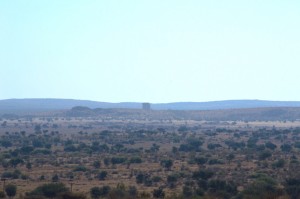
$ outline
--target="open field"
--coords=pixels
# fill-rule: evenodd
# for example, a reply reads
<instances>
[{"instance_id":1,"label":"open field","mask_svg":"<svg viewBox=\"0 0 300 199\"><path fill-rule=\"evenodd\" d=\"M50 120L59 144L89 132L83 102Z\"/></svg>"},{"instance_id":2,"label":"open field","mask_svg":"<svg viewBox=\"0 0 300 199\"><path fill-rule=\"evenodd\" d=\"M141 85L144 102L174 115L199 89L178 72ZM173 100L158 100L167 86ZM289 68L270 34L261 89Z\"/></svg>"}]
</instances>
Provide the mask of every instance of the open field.
<instances>
[{"instance_id":1,"label":"open field","mask_svg":"<svg viewBox=\"0 0 300 199\"><path fill-rule=\"evenodd\" d=\"M292 179L299 179L300 175L299 151L300 147L300 121L210 121L186 119L159 119L143 117L110 117L106 116L72 117L21 117L17 119L1 119L0 140L1 147L0 154L0 171L2 179L6 179L5 184L17 185L17 194L16 198L31 197L29 193L42 184L62 182L72 193L82 193L90 199L90 188L97 187L110 186L111 190L122 190L127 193L120 196L102 195L109 198L132 198L163 197L156 194L154 190L163 192L165 197L174 198L268 198L291 198L300 188L297 183L292 185L287 182ZM250 192L260 186L260 193ZM294 192L289 191L290 186L294 186ZM131 194L130 190L135 188L136 192Z\"/></svg>"}]
</instances>

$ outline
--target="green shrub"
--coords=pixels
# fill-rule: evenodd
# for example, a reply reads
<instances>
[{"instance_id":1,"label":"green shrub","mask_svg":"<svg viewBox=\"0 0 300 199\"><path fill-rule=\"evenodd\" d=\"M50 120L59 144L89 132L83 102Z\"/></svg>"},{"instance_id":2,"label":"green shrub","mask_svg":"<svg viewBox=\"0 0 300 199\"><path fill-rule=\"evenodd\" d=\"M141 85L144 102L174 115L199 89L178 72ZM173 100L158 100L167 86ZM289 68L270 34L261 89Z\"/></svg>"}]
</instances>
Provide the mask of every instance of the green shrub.
<instances>
[{"instance_id":1,"label":"green shrub","mask_svg":"<svg viewBox=\"0 0 300 199\"><path fill-rule=\"evenodd\" d=\"M12 198L16 195L17 191L17 186L16 185L8 184L10 185L6 185L5 188L6 195L10 198Z\"/></svg>"},{"instance_id":2,"label":"green shrub","mask_svg":"<svg viewBox=\"0 0 300 199\"><path fill-rule=\"evenodd\" d=\"M48 198L53 198L59 195L60 194L68 192L68 190L65 185L66 184L60 183L48 183L50 184L45 184L38 187L36 189L29 193L30 196L44 196Z\"/></svg>"}]
</instances>

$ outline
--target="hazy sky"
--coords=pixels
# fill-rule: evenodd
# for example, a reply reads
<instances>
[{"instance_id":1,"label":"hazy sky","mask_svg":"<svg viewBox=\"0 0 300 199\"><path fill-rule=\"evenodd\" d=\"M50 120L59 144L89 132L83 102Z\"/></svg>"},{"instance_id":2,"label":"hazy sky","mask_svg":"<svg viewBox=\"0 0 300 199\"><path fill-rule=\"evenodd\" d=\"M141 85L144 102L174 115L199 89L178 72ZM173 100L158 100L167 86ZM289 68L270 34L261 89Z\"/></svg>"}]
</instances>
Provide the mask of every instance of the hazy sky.
<instances>
[{"instance_id":1,"label":"hazy sky","mask_svg":"<svg viewBox=\"0 0 300 199\"><path fill-rule=\"evenodd\" d=\"M154 0L105 0L1 0L0 7L0 99L15 98L68 98L115 102L128 101L144 102L204 101L232 99L296 100L300 100L300 0Z\"/></svg>"}]
</instances>

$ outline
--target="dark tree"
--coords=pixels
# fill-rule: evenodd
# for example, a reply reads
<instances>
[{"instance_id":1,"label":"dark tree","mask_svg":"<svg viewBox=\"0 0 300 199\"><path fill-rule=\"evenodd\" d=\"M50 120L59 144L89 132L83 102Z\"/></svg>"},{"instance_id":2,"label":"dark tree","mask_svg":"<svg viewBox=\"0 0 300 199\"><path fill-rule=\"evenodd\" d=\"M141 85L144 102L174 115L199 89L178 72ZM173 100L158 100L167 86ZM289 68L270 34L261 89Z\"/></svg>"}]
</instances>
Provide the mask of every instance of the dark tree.
<instances>
[{"instance_id":1,"label":"dark tree","mask_svg":"<svg viewBox=\"0 0 300 199\"><path fill-rule=\"evenodd\" d=\"M110 159L108 158L104 158L104 163L106 167L108 167L110 163Z\"/></svg>"},{"instance_id":2,"label":"dark tree","mask_svg":"<svg viewBox=\"0 0 300 199\"><path fill-rule=\"evenodd\" d=\"M101 171L98 175L98 179L101 180L105 180L105 179L107 176L107 171Z\"/></svg>"},{"instance_id":3,"label":"dark tree","mask_svg":"<svg viewBox=\"0 0 300 199\"><path fill-rule=\"evenodd\" d=\"M282 144L284 145L280 145L282 146L280 147L283 152L290 152L292 150L292 146L289 144Z\"/></svg>"},{"instance_id":4,"label":"dark tree","mask_svg":"<svg viewBox=\"0 0 300 199\"><path fill-rule=\"evenodd\" d=\"M265 151L260 152L258 156L258 157L260 160L264 160L272 156L272 153L269 151L265 150Z\"/></svg>"},{"instance_id":5,"label":"dark tree","mask_svg":"<svg viewBox=\"0 0 300 199\"><path fill-rule=\"evenodd\" d=\"M24 162L22 159L18 158L14 158L9 161L9 162L11 166L15 168L16 167L20 164L23 164Z\"/></svg>"},{"instance_id":6,"label":"dark tree","mask_svg":"<svg viewBox=\"0 0 300 199\"><path fill-rule=\"evenodd\" d=\"M300 179L290 178L292 179L287 179L285 184L285 188L287 193L291 198L292 199L298 199L300 195Z\"/></svg>"},{"instance_id":7,"label":"dark tree","mask_svg":"<svg viewBox=\"0 0 300 199\"><path fill-rule=\"evenodd\" d=\"M101 197L104 197L108 195L111 189L109 186L102 186L104 187L99 188L101 187L94 187L90 189L90 194L93 199L97 199Z\"/></svg>"},{"instance_id":8,"label":"dark tree","mask_svg":"<svg viewBox=\"0 0 300 199\"><path fill-rule=\"evenodd\" d=\"M99 160L95 160L97 161L94 161L93 166L97 169L101 167L101 162Z\"/></svg>"},{"instance_id":9,"label":"dark tree","mask_svg":"<svg viewBox=\"0 0 300 199\"><path fill-rule=\"evenodd\" d=\"M195 163L199 165L204 165L208 160L208 158L204 157L198 157L194 158Z\"/></svg>"},{"instance_id":10,"label":"dark tree","mask_svg":"<svg viewBox=\"0 0 300 199\"><path fill-rule=\"evenodd\" d=\"M265 144L266 148L273 150L277 148L277 146L271 142L268 142Z\"/></svg>"},{"instance_id":11,"label":"dark tree","mask_svg":"<svg viewBox=\"0 0 300 199\"><path fill-rule=\"evenodd\" d=\"M100 198L101 194L101 189L98 187L94 187L90 189L90 194L93 199L97 199Z\"/></svg>"},{"instance_id":12,"label":"dark tree","mask_svg":"<svg viewBox=\"0 0 300 199\"><path fill-rule=\"evenodd\" d=\"M162 160L161 162L161 165L167 169L168 170L170 170L173 165L173 161L170 159L166 160Z\"/></svg>"},{"instance_id":13,"label":"dark tree","mask_svg":"<svg viewBox=\"0 0 300 199\"><path fill-rule=\"evenodd\" d=\"M153 193L153 197L156 198L164 198L165 197L165 193L162 188L158 188L160 189L154 189Z\"/></svg>"},{"instance_id":14,"label":"dark tree","mask_svg":"<svg viewBox=\"0 0 300 199\"><path fill-rule=\"evenodd\" d=\"M129 186L128 191L128 192L130 196L130 197L134 198L137 197L138 193L137 188L134 186Z\"/></svg>"},{"instance_id":15,"label":"dark tree","mask_svg":"<svg viewBox=\"0 0 300 199\"><path fill-rule=\"evenodd\" d=\"M32 164L29 162L26 163L26 168L30 170L32 168Z\"/></svg>"},{"instance_id":16,"label":"dark tree","mask_svg":"<svg viewBox=\"0 0 300 199\"><path fill-rule=\"evenodd\" d=\"M136 179L136 183L139 184L143 183L144 181L145 175L143 173L139 173L138 175L137 173Z\"/></svg>"},{"instance_id":17,"label":"dark tree","mask_svg":"<svg viewBox=\"0 0 300 199\"><path fill-rule=\"evenodd\" d=\"M235 157L235 155L231 153L230 154L226 156L226 158L229 162L233 160Z\"/></svg>"},{"instance_id":18,"label":"dark tree","mask_svg":"<svg viewBox=\"0 0 300 199\"><path fill-rule=\"evenodd\" d=\"M189 198L192 197L193 193L193 191L191 187L190 186L186 186L186 184L183 188L182 193L185 198Z\"/></svg>"},{"instance_id":19,"label":"dark tree","mask_svg":"<svg viewBox=\"0 0 300 199\"><path fill-rule=\"evenodd\" d=\"M68 190L63 183L51 183L49 184L45 184L38 187L34 190L32 192L28 193L29 198L42 198L46 197L49 198L53 198L63 193L66 193Z\"/></svg>"},{"instance_id":20,"label":"dark tree","mask_svg":"<svg viewBox=\"0 0 300 199\"><path fill-rule=\"evenodd\" d=\"M59 181L59 177L56 173L52 178L52 182L58 182Z\"/></svg>"},{"instance_id":21,"label":"dark tree","mask_svg":"<svg viewBox=\"0 0 300 199\"><path fill-rule=\"evenodd\" d=\"M17 187L14 185L8 184L10 185L6 185L5 188L6 195L10 198L12 198L16 195L17 191Z\"/></svg>"}]
</instances>

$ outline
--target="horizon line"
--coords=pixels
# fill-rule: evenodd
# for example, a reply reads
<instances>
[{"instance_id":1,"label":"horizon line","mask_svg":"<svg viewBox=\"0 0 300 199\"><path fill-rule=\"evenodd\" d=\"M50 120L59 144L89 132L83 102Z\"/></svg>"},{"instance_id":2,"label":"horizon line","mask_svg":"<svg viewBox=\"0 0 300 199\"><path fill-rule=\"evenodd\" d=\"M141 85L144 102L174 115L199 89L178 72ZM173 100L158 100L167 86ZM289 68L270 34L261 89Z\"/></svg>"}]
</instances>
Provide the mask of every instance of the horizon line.
<instances>
[{"instance_id":1,"label":"horizon line","mask_svg":"<svg viewBox=\"0 0 300 199\"><path fill-rule=\"evenodd\" d=\"M0 99L0 101L17 100L67 100L82 101L86 101L104 103L111 103L115 104L122 103L142 103L159 104L163 104L182 103L204 103L217 102L236 101L255 101L274 102L300 102L300 99L299 101L295 100L275 100L257 99L229 99L219 100L201 101L188 101L190 100L182 101L177 101L163 102L159 102L141 101L143 102L135 101L122 101L116 102L106 101L102 101L86 99L65 98L51 98L45 97L47 98L12 98Z\"/></svg>"}]
</instances>

